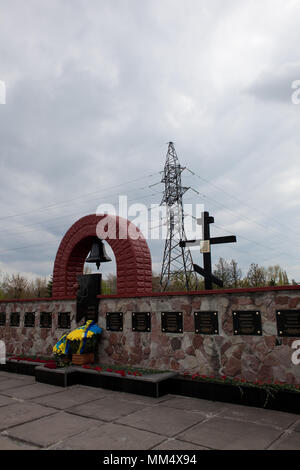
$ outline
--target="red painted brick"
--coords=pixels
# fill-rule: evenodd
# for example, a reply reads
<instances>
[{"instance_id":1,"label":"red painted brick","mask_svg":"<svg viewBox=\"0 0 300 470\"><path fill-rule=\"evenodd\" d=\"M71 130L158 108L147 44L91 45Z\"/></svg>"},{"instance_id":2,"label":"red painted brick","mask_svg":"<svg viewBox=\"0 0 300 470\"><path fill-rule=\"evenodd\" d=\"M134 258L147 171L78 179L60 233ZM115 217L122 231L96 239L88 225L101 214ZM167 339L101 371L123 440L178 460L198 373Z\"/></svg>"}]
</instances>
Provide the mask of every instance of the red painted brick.
<instances>
[{"instance_id":1,"label":"red painted brick","mask_svg":"<svg viewBox=\"0 0 300 470\"><path fill-rule=\"evenodd\" d=\"M91 237L96 236L96 228L98 223L104 216L88 215L75 222L65 235L61 242L56 256L53 273L53 296L62 297L69 295L74 295L73 286L76 281L77 276L83 269L84 262L89 250ZM151 294L152 290L152 280L151 255L146 241L142 234L138 240L126 239L106 240L113 250L116 259L117 269L117 282L118 294ZM116 232L119 233L119 223L121 219L128 228L130 221L125 221L119 217L110 216L106 216L112 219L116 224Z\"/></svg>"}]
</instances>

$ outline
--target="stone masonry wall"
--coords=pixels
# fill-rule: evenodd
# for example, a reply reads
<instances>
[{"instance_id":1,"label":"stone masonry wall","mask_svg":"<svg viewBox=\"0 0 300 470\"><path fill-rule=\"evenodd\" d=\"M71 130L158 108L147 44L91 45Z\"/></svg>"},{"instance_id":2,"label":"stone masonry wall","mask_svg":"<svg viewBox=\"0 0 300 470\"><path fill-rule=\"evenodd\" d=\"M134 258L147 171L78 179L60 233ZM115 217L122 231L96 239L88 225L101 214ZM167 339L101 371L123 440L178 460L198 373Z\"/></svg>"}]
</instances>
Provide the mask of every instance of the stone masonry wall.
<instances>
[{"instance_id":1,"label":"stone masonry wall","mask_svg":"<svg viewBox=\"0 0 300 470\"><path fill-rule=\"evenodd\" d=\"M296 338L281 338L282 342L281 346L276 346L277 330L275 314L277 309L300 309L300 290L298 291L260 291L243 294L233 293L198 295L145 297L137 299L103 299L100 304L99 324L104 330L99 353L101 360L107 363L122 363L160 369L172 369L181 372L197 372L207 375L221 375L244 378L248 380L276 380L300 385L300 366L293 365L291 357L294 350L290 347ZM262 319L263 336L233 336L232 310L260 310ZM194 327L194 311L218 311L219 321L219 335L208 336L196 334ZM183 311L183 334L162 333L161 328L161 315L162 311ZM135 311L151 312L152 316L151 333L137 333L131 331L131 314ZM105 327L105 314L110 311L123 312L124 316L123 332L106 332Z\"/></svg>"},{"instance_id":2,"label":"stone masonry wall","mask_svg":"<svg viewBox=\"0 0 300 470\"><path fill-rule=\"evenodd\" d=\"M0 340L5 342L7 354L48 355L52 355L52 350L53 346L58 340L67 330L58 328L58 314L61 312L70 312L71 324L71 330L77 328L76 319L76 304L74 300L62 300L54 301L50 299L46 300L36 300L29 301L0 302L0 313L6 313L6 327L0 326ZM52 324L51 328L40 328L40 314L43 312L48 312L52 314ZM35 327L24 327L24 318L26 312L35 312ZM13 327L9 326L11 312L20 312L20 327Z\"/></svg>"},{"instance_id":3,"label":"stone masonry wall","mask_svg":"<svg viewBox=\"0 0 300 470\"><path fill-rule=\"evenodd\" d=\"M188 295L184 294L170 294L146 296L133 298L112 296L102 296L100 300L98 325L103 328L98 353L99 361L106 364L128 364L147 368L172 369L182 373L186 371L210 375L224 375L244 378L248 380L274 380L300 385L300 366L293 365L291 358L293 352L292 345L296 338L289 337L281 338L282 344L277 346L276 310L285 309L300 309L300 289L273 289L255 289L245 292L241 290L193 293ZM53 345L65 331L57 328L58 312L71 312L71 329L76 327L75 315L76 309L75 299L63 300L49 300L27 302L0 302L0 312L7 312L7 322L5 327L0 327L0 339L5 341L8 353L21 354L51 354ZM232 314L233 310L260 310L262 319L262 336L237 336L233 335ZM211 336L196 334L194 326L194 311L217 311L219 319L219 334ZM38 319L39 312L47 311L52 312L53 319L51 329L36 328L24 328L22 319L26 311L36 311ZM175 334L161 332L161 313L165 311L180 311L183 315L183 332ZM151 312L151 332L132 332L132 312ZM123 331L113 332L106 330L106 312L123 312ZM21 311L21 327L9 327L9 312Z\"/></svg>"}]
</instances>

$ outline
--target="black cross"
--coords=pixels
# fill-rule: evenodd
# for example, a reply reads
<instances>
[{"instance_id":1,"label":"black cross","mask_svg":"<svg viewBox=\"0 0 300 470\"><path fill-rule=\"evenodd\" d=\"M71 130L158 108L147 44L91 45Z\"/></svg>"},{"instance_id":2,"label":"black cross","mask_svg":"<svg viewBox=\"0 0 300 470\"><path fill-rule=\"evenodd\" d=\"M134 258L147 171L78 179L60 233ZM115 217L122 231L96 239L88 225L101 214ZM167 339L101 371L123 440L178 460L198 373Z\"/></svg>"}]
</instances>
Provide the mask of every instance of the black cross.
<instances>
[{"instance_id":1,"label":"black cross","mask_svg":"<svg viewBox=\"0 0 300 470\"><path fill-rule=\"evenodd\" d=\"M210 216L208 212L203 212L199 223L199 218L196 222L203 225L203 240L198 240L180 241L180 246L183 247L190 246L194 246L202 242L203 246L201 250L203 254L203 262L204 268L202 268L196 264L193 263L194 271L203 276L205 281L205 289L210 290L212 289L212 285L213 283L219 286L219 287L223 287L223 281L219 279L212 274L211 255L210 245L225 243L229 243L236 242L236 236L213 237L212 239L210 236L210 224L214 223L214 217Z\"/></svg>"}]
</instances>

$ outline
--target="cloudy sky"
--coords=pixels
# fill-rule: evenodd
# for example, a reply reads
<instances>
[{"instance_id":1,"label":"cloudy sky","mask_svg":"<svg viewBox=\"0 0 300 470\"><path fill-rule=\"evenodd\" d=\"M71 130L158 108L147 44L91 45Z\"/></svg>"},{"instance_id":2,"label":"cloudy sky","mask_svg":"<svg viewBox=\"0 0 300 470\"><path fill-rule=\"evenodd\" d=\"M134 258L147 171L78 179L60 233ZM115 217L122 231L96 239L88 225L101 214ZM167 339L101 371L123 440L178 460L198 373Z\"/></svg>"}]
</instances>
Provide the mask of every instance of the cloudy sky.
<instances>
[{"instance_id":1,"label":"cloudy sky","mask_svg":"<svg viewBox=\"0 0 300 470\"><path fill-rule=\"evenodd\" d=\"M237 260L245 275L251 262L266 266L279 263L293 278L300 282L300 131L300 105L292 103L292 82L300 79L300 2L295 0L84 0L0 0L0 80L6 84L6 104L0 104L0 269L2 273L20 272L29 276L47 276L52 273L54 259L62 236L78 218L94 212L100 203L117 204L119 195L127 195L130 203L156 204L161 201L163 185L152 185L160 180L169 141L174 141L180 163L196 173L182 172L183 183L200 192L188 191L183 199L188 203L202 203L215 218L215 226L210 230L214 236L237 234L238 244L213 246L213 262L220 257ZM150 244L154 271L160 271L164 242L151 240ZM201 265L200 253L193 251L194 261ZM104 272L115 271L113 262Z\"/></svg>"}]
</instances>

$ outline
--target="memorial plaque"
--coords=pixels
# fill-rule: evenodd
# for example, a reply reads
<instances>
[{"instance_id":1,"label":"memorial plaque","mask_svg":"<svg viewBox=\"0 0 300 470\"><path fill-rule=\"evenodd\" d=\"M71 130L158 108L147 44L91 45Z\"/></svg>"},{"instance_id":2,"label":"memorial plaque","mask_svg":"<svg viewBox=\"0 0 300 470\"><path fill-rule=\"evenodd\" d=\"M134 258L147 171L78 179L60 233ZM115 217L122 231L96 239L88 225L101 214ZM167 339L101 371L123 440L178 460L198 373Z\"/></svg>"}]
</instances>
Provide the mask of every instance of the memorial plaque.
<instances>
[{"instance_id":1,"label":"memorial plaque","mask_svg":"<svg viewBox=\"0 0 300 470\"><path fill-rule=\"evenodd\" d=\"M2 312L0 314L0 326L5 326L6 322L6 313Z\"/></svg>"},{"instance_id":2,"label":"memorial plaque","mask_svg":"<svg viewBox=\"0 0 300 470\"><path fill-rule=\"evenodd\" d=\"M24 323L24 327L34 327L35 325L35 313L33 312L26 312L25 314Z\"/></svg>"},{"instance_id":3,"label":"memorial plaque","mask_svg":"<svg viewBox=\"0 0 300 470\"><path fill-rule=\"evenodd\" d=\"M51 313L47 312L41 312L40 317L40 327L43 328L51 328L52 324L52 317Z\"/></svg>"},{"instance_id":4,"label":"memorial plaque","mask_svg":"<svg viewBox=\"0 0 300 470\"><path fill-rule=\"evenodd\" d=\"M161 324L162 332L169 333L182 333L183 331L183 319L182 312L162 312L161 315Z\"/></svg>"},{"instance_id":5,"label":"memorial plaque","mask_svg":"<svg viewBox=\"0 0 300 470\"><path fill-rule=\"evenodd\" d=\"M233 311L232 316L233 314L233 329L234 335L255 335L262 336L262 331L261 316L260 311Z\"/></svg>"},{"instance_id":6,"label":"memorial plaque","mask_svg":"<svg viewBox=\"0 0 300 470\"><path fill-rule=\"evenodd\" d=\"M194 312L195 327L195 331L197 334L212 335L219 334L218 319L218 312L214 311L203 311L199 312Z\"/></svg>"},{"instance_id":7,"label":"memorial plaque","mask_svg":"<svg viewBox=\"0 0 300 470\"><path fill-rule=\"evenodd\" d=\"M151 330L151 313L149 312L133 312L132 315L132 329L133 331L142 332L150 332Z\"/></svg>"},{"instance_id":8,"label":"memorial plaque","mask_svg":"<svg viewBox=\"0 0 300 470\"><path fill-rule=\"evenodd\" d=\"M20 313L18 312L11 312L10 317L10 326L13 327L19 327L20 323Z\"/></svg>"},{"instance_id":9,"label":"memorial plaque","mask_svg":"<svg viewBox=\"0 0 300 470\"><path fill-rule=\"evenodd\" d=\"M278 336L295 337L300 337L300 310L281 310L276 312L277 326Z\"/></svg>"},{"instance_id":10,"label":"memorial plaque","mask_svg":"<svg viewBox=\"0 0 300 470\"><path fill-rule=\"evenodd\" d=\"M101 274L85 274L77 277L79 288L77 292L77 306L76 321L80 322L83 317L86 321L91 320L98 321L98 314L99 300L97 296L101 294Z\"/></svg>"},{"instance_id":11,"label":"memorial plaque","mask_svg":"<svg viewBox=\"0 0 300 470\"><path fill-rule=\"evenodd\" d=\"M106 314L106 329L112 331L123 331L123 313L121 312L109 312L107 313Z\"/></svg>"},{"instance_id":12,"label":"memorial plaque","mask_svg":"<svg viewBox=\"0 0 300 470\"><path fill-rule=\"evenodd\" d=\"M69 312L60 312L58 315L58 328L65 329L70 329L71 325L71 316Z\"/></svg>"}]
</instances>

